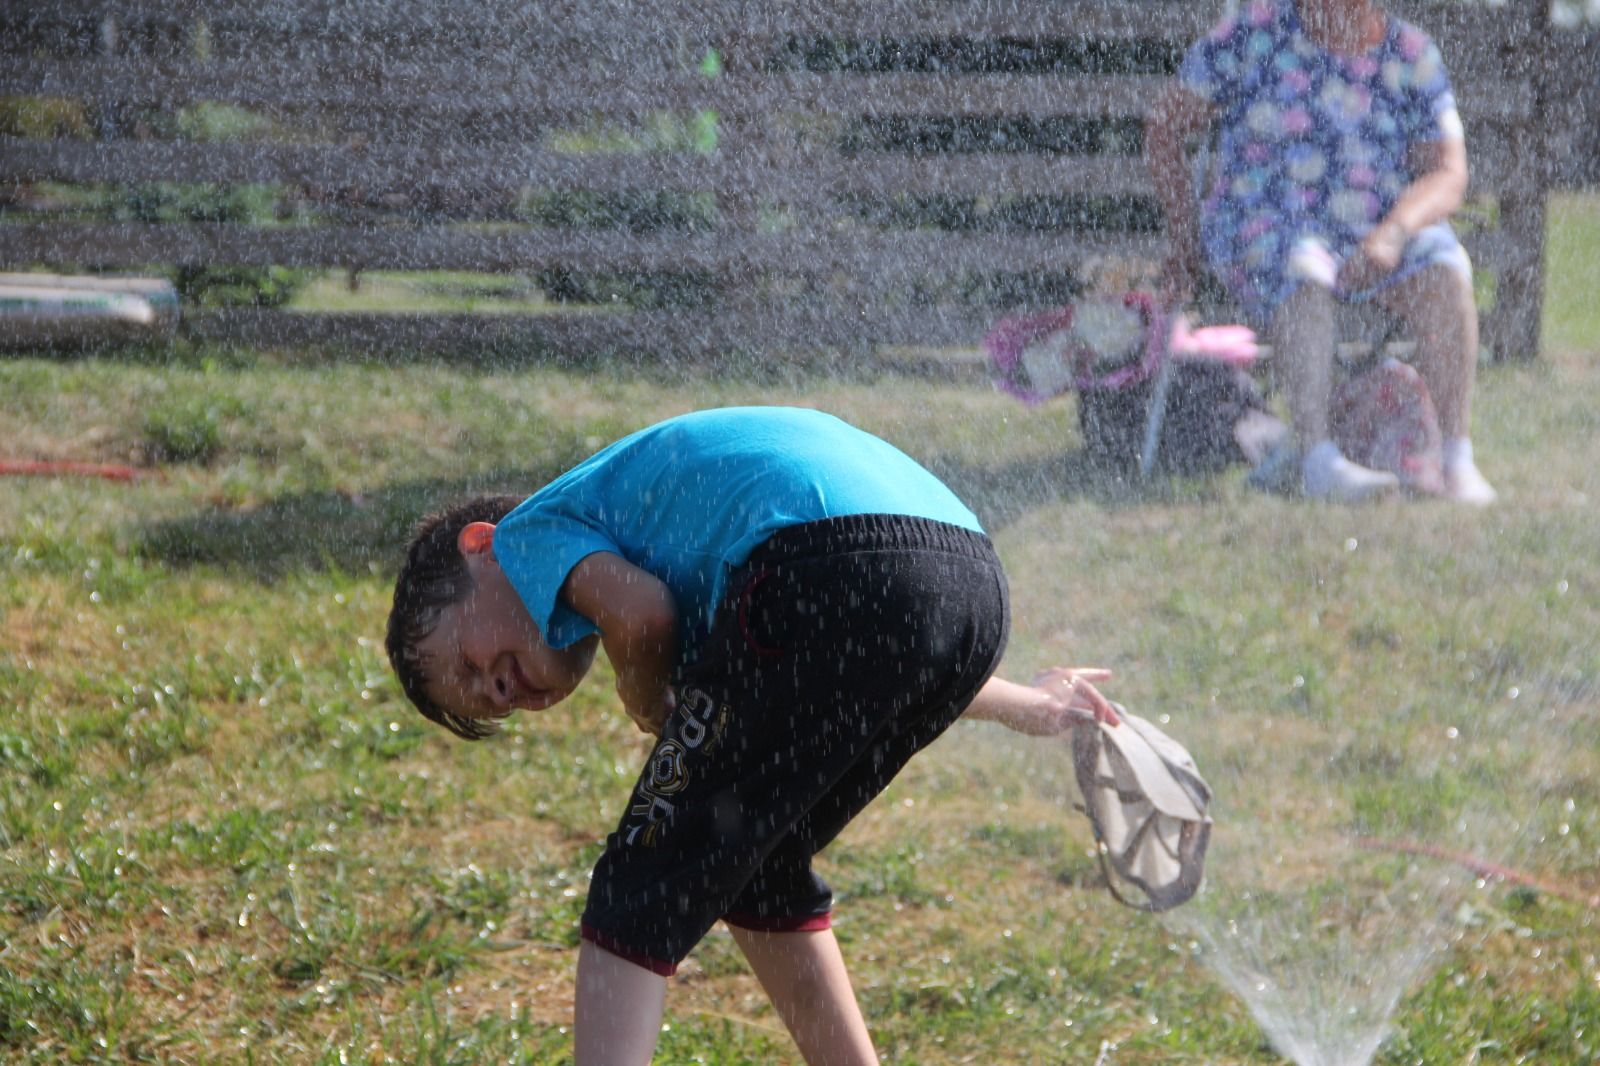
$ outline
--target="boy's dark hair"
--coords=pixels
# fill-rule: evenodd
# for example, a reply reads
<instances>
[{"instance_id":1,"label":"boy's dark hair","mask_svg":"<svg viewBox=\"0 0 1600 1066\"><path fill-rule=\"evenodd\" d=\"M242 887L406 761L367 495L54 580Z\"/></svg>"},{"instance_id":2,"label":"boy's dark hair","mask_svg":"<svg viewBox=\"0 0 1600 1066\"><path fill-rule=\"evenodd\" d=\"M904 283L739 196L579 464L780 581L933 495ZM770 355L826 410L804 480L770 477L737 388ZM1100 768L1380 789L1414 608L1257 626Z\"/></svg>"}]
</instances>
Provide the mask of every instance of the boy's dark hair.
<instances>
[{"instance_id":1,"label":"boy's dark hair","mask_svg":"<svg viewBox=\"0 0 1600 1066\"><path fill-rule=\"evenodd\" d=\"M462 529L474 522L497 523L524 500L511 495L484 495L456 504L424 518L416 526L397 580L385 640L387 654L405 694L423 715L466 740L479 740L498 731L495 721L464 718L436 704L424 690L427 682L417 644L435 630L442 610L464 599L474 587L457 542Z\"/></svg>"}]
</instances>

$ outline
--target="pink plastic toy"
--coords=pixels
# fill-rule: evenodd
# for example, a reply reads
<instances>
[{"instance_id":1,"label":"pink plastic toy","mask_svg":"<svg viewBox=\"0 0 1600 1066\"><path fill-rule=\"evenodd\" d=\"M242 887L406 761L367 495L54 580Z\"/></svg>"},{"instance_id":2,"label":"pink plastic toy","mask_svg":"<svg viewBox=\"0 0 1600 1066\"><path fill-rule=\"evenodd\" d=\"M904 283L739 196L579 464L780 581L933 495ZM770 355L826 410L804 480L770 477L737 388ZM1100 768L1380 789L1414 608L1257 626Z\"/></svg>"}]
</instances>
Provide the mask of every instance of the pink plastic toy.
<instances>
[{"instance_id":1,"label":"pink plastic toy","mask_svg":"<svg viewBox=\"0 0 1600 1066\"><path fill-rule=\"evenodd\" d=\"M1138 325L1139 341L1120 350L1101 342L1107 338L1107 331L1082 329L1082 308L1066 307L1000 320L983 339L983 348L996 372L996 386L1032 406L1073 389L1114 389L1137 385L1156 375L1168 360L1213 360L1244 367L1257 359L1259 349L1254 331L1243 325L1192 327L1184 314L1166 314L1149 295L1131 291L1120 298L1120 306ZM1109 304L1093 305L1103 312Z\"/></svg>"}]
</instances>

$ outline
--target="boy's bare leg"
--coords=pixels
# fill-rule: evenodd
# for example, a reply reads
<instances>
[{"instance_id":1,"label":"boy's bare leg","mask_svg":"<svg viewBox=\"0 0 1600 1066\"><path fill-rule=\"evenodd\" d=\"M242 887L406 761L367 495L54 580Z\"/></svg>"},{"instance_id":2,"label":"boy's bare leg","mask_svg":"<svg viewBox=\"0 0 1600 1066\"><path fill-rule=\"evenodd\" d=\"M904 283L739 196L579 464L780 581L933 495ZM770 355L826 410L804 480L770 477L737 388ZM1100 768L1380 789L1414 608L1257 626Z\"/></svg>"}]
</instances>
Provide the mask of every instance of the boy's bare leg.
<instances>
[{"instance_id":1,"label":"boy's bare leg","mask_svg":"<svg viewBox=\"0 0 1600 1066\"><path fill-rule=\"evenodd\" d=\"M576 1032L575 1066L645 1066L651 1059L660 1033L667 979L604 950L585 939L580 946L576 986L575 1028Z\"/></svg>"},{"instance_id":2,"label":"boy's bare leg","mask_svg":"<svg viewBox=\"0 0 1600 1066\"><path fill-rule=\"evenodd\" d=\"M730 926L733 936L794 1039L806 1062L814 1066L875 1066L878 1059L854 993L836 938L831 930L795 932L761 932Z\"/></svg>"}]
</instances>

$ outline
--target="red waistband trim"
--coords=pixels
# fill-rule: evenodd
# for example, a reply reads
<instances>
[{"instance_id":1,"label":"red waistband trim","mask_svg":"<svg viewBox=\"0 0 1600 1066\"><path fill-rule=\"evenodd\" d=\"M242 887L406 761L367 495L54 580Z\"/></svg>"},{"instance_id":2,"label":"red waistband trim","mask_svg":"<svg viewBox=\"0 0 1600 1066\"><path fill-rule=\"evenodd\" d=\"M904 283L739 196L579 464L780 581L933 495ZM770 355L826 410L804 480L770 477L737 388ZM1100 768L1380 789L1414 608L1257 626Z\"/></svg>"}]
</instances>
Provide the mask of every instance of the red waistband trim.
<instances>
[{"instance_id":1,"label":"red waistband trim","mask_svg":"<svg viewBox=\"0 0 1600 1066\"><path fill-rule=\"evenodd\" d=\"M589 941L607 952L661 976L672 977L678 969L678 963L653 957L627 948L614 939L585 923L580 928L580 937Z\"/></svg>"}]
</instances>

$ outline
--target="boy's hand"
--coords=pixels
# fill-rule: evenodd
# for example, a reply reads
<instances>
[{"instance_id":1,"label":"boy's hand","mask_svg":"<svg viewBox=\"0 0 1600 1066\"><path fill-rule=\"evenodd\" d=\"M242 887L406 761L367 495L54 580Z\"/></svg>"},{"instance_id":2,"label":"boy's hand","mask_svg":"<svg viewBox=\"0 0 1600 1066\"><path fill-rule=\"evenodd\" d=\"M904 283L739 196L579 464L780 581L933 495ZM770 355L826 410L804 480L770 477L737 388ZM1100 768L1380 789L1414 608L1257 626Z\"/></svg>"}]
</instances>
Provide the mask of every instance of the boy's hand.
<instances>
[{"instance_id":1,"label":"boy's hand","mask_svg":"<svg viewBox=\"0 0 1600 1066\"><path fill-rule=\"evenodd\" d=\"M1099 668L1072 668L1054 667L1041 672L1032 679L1032 685L1053 697L1055 710L1060 713L1062 731L1075 718L1082 719L1088 717L1115 727L1120 720L1115 710L1091 682L1108 680L1113 675L1110 670Z\"/></svg>"},{"instance_id":2,"label":"boy's hand","mask_svg":"<svg viewBox=\"0 0 1600 1066\"><path fill-rule=\"evenodd\" d=\"M669 688L663 696L654 700L630 701L619 680L618 690L623 699L625 711L641 731L652 736L659 736L676 705L675 695Z\"/></svg>"},{"instance_id":3,"label":"boy's hand","mask_svg":"<svg viewBox=\"0 0 1600 1066\"><path fill-rule=\"evenodd\" d=\"M1096 720L1116 724L1119 720L1113 707L1091 683L1111 678L1111 671L1097 668L1054 668L1040 673L1030 685L1022 685L999 678L991 678L966 709L965 716L975 719L995 721L1014 731L1032 736L1056 736L1075 725Z\"/></svg>"}]
</instances>

